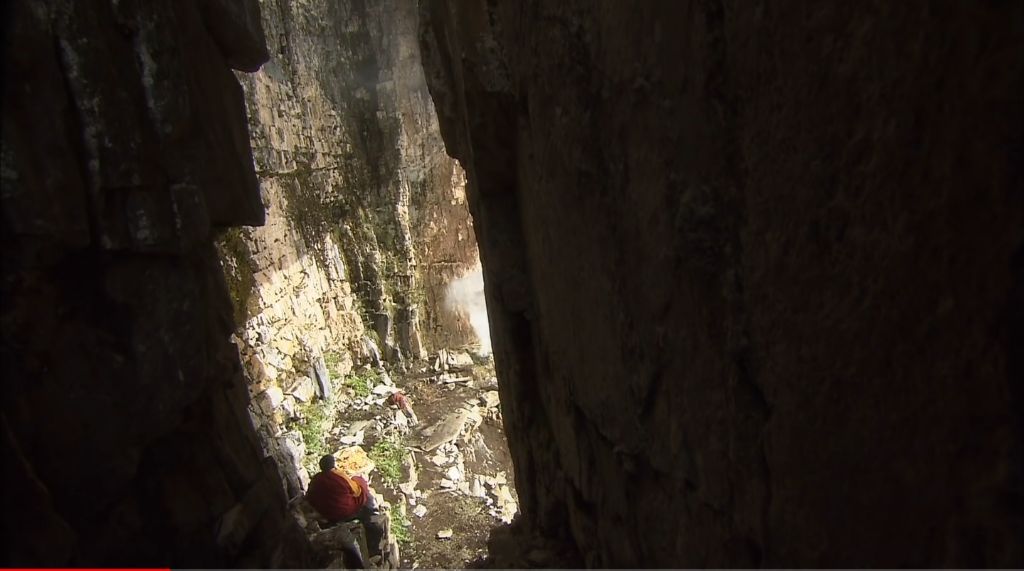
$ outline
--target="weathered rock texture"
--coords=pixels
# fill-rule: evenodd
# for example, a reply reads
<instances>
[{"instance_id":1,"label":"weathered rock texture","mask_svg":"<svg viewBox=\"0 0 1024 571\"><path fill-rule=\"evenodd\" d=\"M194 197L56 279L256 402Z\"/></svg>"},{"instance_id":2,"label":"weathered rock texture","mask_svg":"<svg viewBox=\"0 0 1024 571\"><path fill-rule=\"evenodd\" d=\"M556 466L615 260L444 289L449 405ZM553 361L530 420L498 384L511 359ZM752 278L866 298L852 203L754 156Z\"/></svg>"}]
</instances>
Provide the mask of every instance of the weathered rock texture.
<instances>
[{"instance_id":1,"label":"weathered rock texture","mask_svg":"<svg viewBox=\"0 0 1024 571\"><path fill-rule=\"evenodd\" d=\"M524 518L549 534L564 532L592 566L1022 566L1022 421L1021 290L1024 15L1021 3L851 3L443 1L424 3L424 60L448 149L467 169L469 199L481 250L502 400Z\"/></svg>"},{"instance_id":2,"label":"weathered rock texture","mask_svg":"<svg viewBox=\"0 0 1024 571\"><path fill-rule=\"evenodd\" d=\"M243 93L230 68L252 70L268 58L256 2L172 0L136 2L56 0L11 3L5 8L2 182L3 279L2 284L2 421L4 566L62 566L309 567L308 543L288 513L275 463L265 458L246 410L248 396L236 348L230 343L232 308L211 237L217 227L263 223L263 213L248 138Z\"/></svg>"},{"instance_id":3,"label":"weathered rock texture","mask_svg":"<svg viewBox=\"0 0 1024 571\"><path fill-rule=\"evenodd\" d=\"M263 26L270 43L271 60L257 73L240 77L248 104L254 154L269 221L264 227L230 237L222 248L246 343L272 376L293 374L292 351L273 344L297 347L301 339L316 356L326 351L343 353L350 362L364 354L364 324L390 361L424 357L426 350L471 338L467 325L441 304L446 281L478 260L465 196L463 171L445 152L419 58L417 5L402 1L367 2L355 1L292 0L262 2Z\"/></svg>"},{"instance_id":4,"label":"weathered rock texture","mask_svg":"<svg viewBox=\"0 0 1024 571\"><path fill-rule=\"evenodd\" d=\"M233 301L253 405L250 410L269 454L278 460L290 498L302 493L308 478L301 464L306 445L290 421L301 422L310 383L328 388L360 363L372 362L376 353L396 365L438 347L464 344L474 338L465 318L443 304L446 284L479 261L464 192L465 178L461 167L446 154L419 57L417 6L405 1L274 0L261 2L262 24L270 45L270 60L255 74L238 74L245 93L255 162L267 218L265 226L228 232L218 243Z\"/></svg>"}]
</instances>

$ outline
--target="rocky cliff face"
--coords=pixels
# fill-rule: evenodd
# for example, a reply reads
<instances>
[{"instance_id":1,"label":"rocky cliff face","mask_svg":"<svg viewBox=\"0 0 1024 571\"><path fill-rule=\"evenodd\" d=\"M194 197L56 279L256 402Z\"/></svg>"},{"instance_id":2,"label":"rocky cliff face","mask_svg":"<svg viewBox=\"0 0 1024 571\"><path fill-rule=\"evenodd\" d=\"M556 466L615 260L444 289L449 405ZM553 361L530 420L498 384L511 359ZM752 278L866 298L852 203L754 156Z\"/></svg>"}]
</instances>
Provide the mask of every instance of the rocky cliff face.
<instances>
[{"instance_id":1,"label":"rocky cliff face","mask_svg":"<svg viewBox=\"0 0 1024 571\"><path fill-rule=\"evenodd\" d=\"M436 0L423 4L426 71L448 148L467 168L469 200L480 242L504 415L524 521L548 535L564 534L592 566L1021 566L1022 417L1021 394L1022 239L1021 148L1024 15L1020 4L974 4L940 8L922 1L882 5L719 2L612 3L519 1L455 2Z\"/></svg>"},{"instance_id":2,"label":"rocky cliff face","mask_svg":"<svg viewBox=\"0 0 1024 571\"><path fill-rule=\"evenodd\" d=\"M464 197L464 177L458 164L446 155L420 65L416 7L406 2L337 2L293 1L263 3L263 19L273 56L260 72L241 78L250 112L254 153L270 223L242 237L231 257L250 268L236 274L240 315L250 330L262 324L302 327L317 338L313 344L359 353L360 320L390 361L424 357L427 350L441 346L436 338L421 333L424 310L434 325L444 310L433 287L436 274L463 272L476 261L476 250ZM277 291L284 284L301 290L303 277L286 277L290 272L308 276L321 283L295 311ZM440 271L445 262L456 269Z\"/></svg>"},{"instance_id":3,"label":"rocky cliff face","mask_svg":"<svg viewBox=\"0 0 1024 571\"><path fill-rule=\"evenodd\" d=\"M308 478L301 459L310 449L289 421L305 419L304 407L312 400L330 397L356 364L387 362L396 367L440 347L462 345L475 339L465 316L444 304L446 285L479 263L465 196L463 170L445 151L421 67L417 37L418 15L415 3L400 1L377 2L288 0L260 2L271 59L255 74L239 74L248 109L253 152L267 218L265 226L231 232L218 243L233 300L254 405L250 407L269 453L279 461L291 497L300 495Z\"/></svg>"},{"instance_id":4,"label":"rocky cliff face","mask_svg":"<svg viewBox=\"0 0 1024 571\"><path fill-rule=\"evenodd\" d=\"M232 333L231 303L211 240L225 226L262 224L263 215L249 143L243 93L231 70L253 71L268 58L255 1L112 2L56 0L12 3L5 10L2 180L3 240L2 425L4 566L48 566L309 567L308 543L287 511L276 466L265 457L246 410L248 395Z\"/></svg>"}]
</instances>

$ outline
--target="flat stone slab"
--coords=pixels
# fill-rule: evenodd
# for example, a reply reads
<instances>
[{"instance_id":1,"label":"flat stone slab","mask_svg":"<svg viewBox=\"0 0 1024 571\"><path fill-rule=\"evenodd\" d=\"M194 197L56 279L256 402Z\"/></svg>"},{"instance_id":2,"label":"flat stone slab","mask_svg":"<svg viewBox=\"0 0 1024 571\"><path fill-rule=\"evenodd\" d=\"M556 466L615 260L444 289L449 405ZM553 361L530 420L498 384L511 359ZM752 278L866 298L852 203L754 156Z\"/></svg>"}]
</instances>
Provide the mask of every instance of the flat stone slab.
<instances>
[{"instance_id":1,"label":"flat stone slab","mask_svg":"<svg viewBox=\"0 0 1024 571\"><path fill-rule=\"evenodd\" d=\"M467 422L470 418L470 412L465 409L460 409L446 416L441 422L436 425L431 433L424 442L422 447L424 451L431 451L446 443L455 441L461 433Z\"/></svg>"}]
</instances>

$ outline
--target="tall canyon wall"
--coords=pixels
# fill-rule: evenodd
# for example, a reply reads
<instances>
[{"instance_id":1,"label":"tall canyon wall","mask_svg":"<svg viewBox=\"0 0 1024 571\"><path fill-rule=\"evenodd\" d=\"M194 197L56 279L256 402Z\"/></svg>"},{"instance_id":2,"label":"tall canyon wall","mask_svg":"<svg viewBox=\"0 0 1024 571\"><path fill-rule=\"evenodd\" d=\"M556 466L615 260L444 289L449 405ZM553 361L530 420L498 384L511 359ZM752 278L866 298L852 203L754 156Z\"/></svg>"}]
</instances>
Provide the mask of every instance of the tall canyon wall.
<instances>
[{"instance_id":1,"label":"tall canyon wall","mask_svg":"<svg viewBox=\"0 0 1024 571\"><path fill-rule=\"evenodd\" d=\"M1024 304L1022 160L1024 15L1021 3L655 1L429 0L423 3L423 47L428 79L448 148L467 169L469 200L480 244L503 410L524 522L545 534L563 534L590 565L689 567L754 566L1022 566L1022 363Z\"/></svg>"},{"instance_id":2,"label":"tall canyon wall","mask_svg":"<svg viewBox=\"0 0 1024 571\"><path fill-rule=\"evenodd\" d=\"M445 286L479 262L464 192L464 175L460 166L446 154L422 71L417 38L418 12L415 3L400 1L267 0L260 3L271 58L257 73L240 75L249 112L253 151L267 218L265 226L228 233L219 245L235 307L254 402L253 410L270 452L283 464L291 495L299 494L308 475L287 468L304 450L295 433L284 428L315 384L322 398L356 364L373 361L378 352L395 366L440 347L465 344L474 339L465 317L444 305Z\"/></svg>"},{"instance_id":3,"label":"tall canyon wall","mask_svg":"<svg viewBox=\"0 0 1024 571\"><path fill-rule=\"evenodd\" d=\"M212 239L227 227L262 224L264 217L249 143L244 96L231 69L252 72L268 58L256 1L160 1L51 0L5 3L3 19L2 229L3 246L0 449L3 457L2 566L310 567L309 544L288 512L276 463L265 457L246 409L249 399L237 348L228 341L233 329L232 306Z\"/></svg>"}]
</instances>

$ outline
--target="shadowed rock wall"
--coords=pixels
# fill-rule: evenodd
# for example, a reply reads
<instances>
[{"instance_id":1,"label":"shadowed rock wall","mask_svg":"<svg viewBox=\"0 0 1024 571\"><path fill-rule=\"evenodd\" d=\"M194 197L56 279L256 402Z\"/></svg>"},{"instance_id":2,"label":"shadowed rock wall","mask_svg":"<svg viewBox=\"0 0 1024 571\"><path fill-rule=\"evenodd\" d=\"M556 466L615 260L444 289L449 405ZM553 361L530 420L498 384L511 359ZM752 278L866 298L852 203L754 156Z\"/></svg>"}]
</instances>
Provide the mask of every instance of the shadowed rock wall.
<instances>
[{"instance_id":1,"label":"shadowed rock wall","mask_svg":"<svg viewBox=\"0 0 1024 571\"><path fill-rule=\"evenodd\" d=\"M263 210L253 167L242 91L231 69L254 71L267 57L257 2L172 0L152 1L53 0L11 3L5 8L2 183L3 280L2 419L4 565L53 566L310 566L307 541L286 510L281 481L272 460L264 458L246 410L248 398L236 348L228 340L233 328L231 303L211 241L217 227L263 223Z\"/></svg>"},{"instance_id":2,"label":"shadowed rock wall","mask_svg":"<svg viewBox=\"0 0 1024 571\"><path fill-rule=\"evenodd\" d=\"M467 169L469 201L480 246L502 402L524 520L546 534L564 534L592 566L1022 566L1022 347L1022 79L1024 72L1024 9L1020 3L855 3L434 1L422 4L424 58L446 145Z\"/></svg>"}]
</instances>

